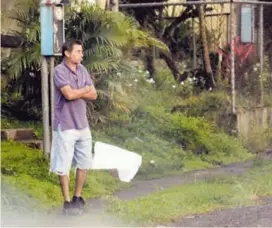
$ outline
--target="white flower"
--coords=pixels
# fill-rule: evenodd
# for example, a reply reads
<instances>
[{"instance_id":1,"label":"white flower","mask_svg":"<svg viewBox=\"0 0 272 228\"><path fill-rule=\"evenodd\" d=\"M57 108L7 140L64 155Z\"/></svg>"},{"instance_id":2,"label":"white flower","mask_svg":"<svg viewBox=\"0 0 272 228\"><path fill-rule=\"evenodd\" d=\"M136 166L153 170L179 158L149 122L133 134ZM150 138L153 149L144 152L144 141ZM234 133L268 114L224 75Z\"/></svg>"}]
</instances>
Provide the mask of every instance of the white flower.
<instances>
[{"instance_id":1,"label":"white flower","mask_svg":"<svg viewBox=\"0 0 272 228\"><path fill-rule=\"evenodd\" d=\"M121 73L119 72L117 72L117 76L121 76Z\"/></svg>"},{"instance_id":2,"label":"white flower","mask_svg":"<svg viewBox=\"0 0 272 228\"><path fill-rule=\"evenodd\" d=\"M149 75L150 73L147 69L145 72L146 75Z\"/></svg>"},{"instance_id":3,"label":"white flower","mask_svg":"<svg viewBox=\"0 0 272 228\"><path fill-rule=\"evenodd\" d=\"M133 85L131 84L127 85L130 87Z\"/></svg>"},{"instance_id":4,"label":"white flower","mask_svg":"<svg viewBox=\"0 0 272 228\"><path fill-rule=\"evenodd\" d=\"M258 70L257 67L254 67L253 71L254 70L256 72Z\"/></svg>"},{"instance_id":5,"label":"white flower","mask_svg":"<svg viewBox=\"0 0 272 228\"><path fill-rule=\"evenodd\" d=\"M212 87L211 88L210 86L209 91L212 91Z\"/></svg>"},{"instance_id":6,"label":"white flower","mask_svg":"<svg viewBox=\"0 0 272 228\"><path fill-rule=\"evenodd\" d=\"M183 81L179 84L184 85L184 82Z\"/></svg>"},{"instance_id":7,"label":"white flower","mask_svg":"<svg viewBox=\"0 0 272 228\"><path fill-rule=\"evenodd\" d=\"M196 80L198 79L195 77L193 77L194 82Z\"/></svg>"},{"instance_id":8,"label":"white flower","mask_svg":"<svg viewBox=\"0 0 272 228\"><path fill-rule=\"evenodd\" d=\"M135 79L134 82L138 82L138 79Z\"/></svg>"},{"instance_id":9,"label":"white flower","mask_svg":"<svg viewBox=\"0 0 272 228\"><path fill-rule=\"evenodd\" d=\"M172 85L172 88L176 88L176 85Z\"/></svg>"},{"instance_id":10,"label":"white flower","mask_svg":"<svg viewBox=\"0 0 272 228\"><path fill-rule=\"evenodd\" d=\"M77 4L72 3L71 8L73 8L78 14L81 10L81 7Z\"/></svg>"},{"instance_id":11,"label":"white flower","mask_svg":"<svg viewBox=\"0 0 272 228\"><path fill-rule=\"evenodd\" d=\"M150 164L155 164L155 162L156 161L152 160L151 159Z\"/></svg>"},{"instance_id":12,"label":"white flower","mask_svg":"<svg viewBox=\"0 0 272 228\"><path fill-rule=\"evenodd\" d=\"M154 84L155 82L153 78L152 78L145 80L149 83Z\"/></svg>"}]
</instances>

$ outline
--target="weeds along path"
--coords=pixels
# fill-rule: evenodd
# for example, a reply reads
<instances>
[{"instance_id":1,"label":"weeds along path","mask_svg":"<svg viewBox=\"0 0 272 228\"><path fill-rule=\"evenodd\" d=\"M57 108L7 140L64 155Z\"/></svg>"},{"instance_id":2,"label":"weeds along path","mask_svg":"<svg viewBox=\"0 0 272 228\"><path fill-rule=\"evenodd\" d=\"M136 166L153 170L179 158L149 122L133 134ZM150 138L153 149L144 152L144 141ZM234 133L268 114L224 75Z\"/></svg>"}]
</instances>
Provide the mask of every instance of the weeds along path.
<instances>
[{"instance_id":1,"label":"weeds along path","mask_svg":"<svg viewBox=\"0 0 272 228\"><path fill-rule=\"evenodd\" d=\"M268 160L272 160L272 151L263 154L252 160L244 162L232 164L220 167L201 170L184 173L179 175L169 176L161 178L148 180L141 180L132 182L132 187L118 191L113 195L120 200L132 200L143 196L148 195L154 192L169 188L175 186L181 185L188 184L199 181L205 181L214 178L222 176L231 175L238 175L242 174L248 170L256 165L258 165L258 161L263 159ZM89 201L91 205L92 210L98 210L102 208L105 203L107 202L101 199L93 199Z\"/></svg>"}]
</instances>

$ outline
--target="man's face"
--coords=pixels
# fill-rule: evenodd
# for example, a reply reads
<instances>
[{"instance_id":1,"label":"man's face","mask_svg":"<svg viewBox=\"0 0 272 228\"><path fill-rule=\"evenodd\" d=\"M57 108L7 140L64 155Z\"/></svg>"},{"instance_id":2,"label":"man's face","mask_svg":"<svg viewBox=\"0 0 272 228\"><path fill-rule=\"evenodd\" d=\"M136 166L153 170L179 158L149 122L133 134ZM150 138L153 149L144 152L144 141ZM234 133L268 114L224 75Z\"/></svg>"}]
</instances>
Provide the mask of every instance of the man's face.
<instances>
[{"instance_id":1,"label":"man's face","mask_svg":"<svg viewBox=\"0 0 272 228\"><path fill-rule=\"evenodd\" d=\"M74 44L71 52L66 51L66 53L65 51L66 57L71 63L76 64L80 64L83 59L83 49L81 45L75 44Z\"/></svg>"}]
</instances>

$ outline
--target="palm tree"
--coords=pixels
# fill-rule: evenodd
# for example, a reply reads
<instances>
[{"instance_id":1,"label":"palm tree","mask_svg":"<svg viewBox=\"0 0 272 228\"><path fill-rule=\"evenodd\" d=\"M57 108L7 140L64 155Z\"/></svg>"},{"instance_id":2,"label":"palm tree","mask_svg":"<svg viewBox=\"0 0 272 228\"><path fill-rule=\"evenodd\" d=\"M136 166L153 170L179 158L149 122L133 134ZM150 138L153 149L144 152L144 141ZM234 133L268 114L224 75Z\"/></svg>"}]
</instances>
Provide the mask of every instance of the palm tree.
<instances>
[{"instance_id":1,"label":"palm tree","mask_svg":"<svg viewBox=\"0 0 272 228\"><path fill-rule=\"evenodd\" d=\"M92 5L82 4L79 13L77 9L72 9L68 13L66 24L66 36L81 39L84 43L85 55L86 57L85 64L91 72L100 72L98 73L107 72L113 70L121 70L124 66L123 55L125 49L138 48L147 48L150 46L155 46L160 49L168 50L166 45L160 41L156 39L150 34L139 29L134 19L126 16L120 12L116 13L116 12L105 11L99 7Z\"/></svg>"},{"instance_id":2,"label":"palm tree","mask_svg":"<svg viewBox=\"0 0 272 228\"><path fill-rule=\"evenodd\" d=\"M16 96L16 99L10 99L7 102L3 102L3 108L8 109L11 113L24 119L28 119L30 117L31 119L40 117L39 112L41 108L40 74L40 33L38 5L38 1L30 0L23 1L20 1L14 6L15 10L5 12L5 19L14 26L5 32L8 34L19 38L21 45L19 48L11 49L10 53L7 57L2 59L1 71L5 73L9 85L7 89L2 91L2 95L6 96L10 98L11 95ZM16 31L11 29L16 28Z\"/></svg>"}]
</instances>

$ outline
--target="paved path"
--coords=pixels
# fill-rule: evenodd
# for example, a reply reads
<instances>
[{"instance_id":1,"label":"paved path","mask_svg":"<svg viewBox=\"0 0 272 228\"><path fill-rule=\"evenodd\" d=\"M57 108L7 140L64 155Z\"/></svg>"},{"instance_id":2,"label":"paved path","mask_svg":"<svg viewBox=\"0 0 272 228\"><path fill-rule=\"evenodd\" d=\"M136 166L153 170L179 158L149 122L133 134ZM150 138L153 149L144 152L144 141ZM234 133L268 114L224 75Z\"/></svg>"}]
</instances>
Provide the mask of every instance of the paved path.
<instances>
[{"instance_id":1,"label":"paved path","mask_svg":"<svg viewBox=\"0 0 272 228\"><path fill-rule=\"evenodd\" d=\"M264 200L263 205L243 207L223 210L220 210L206 214L194 216L190 218L186 218L181 221L171 224L171 226L186 227L272 227L272 198L268 198Z\"/></svg>"}]
</instances>

